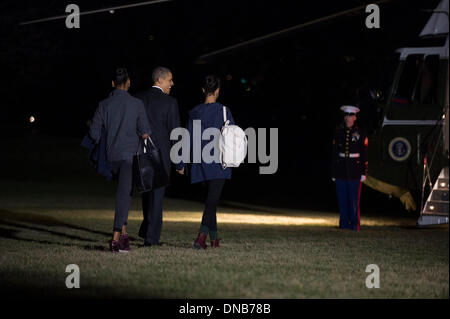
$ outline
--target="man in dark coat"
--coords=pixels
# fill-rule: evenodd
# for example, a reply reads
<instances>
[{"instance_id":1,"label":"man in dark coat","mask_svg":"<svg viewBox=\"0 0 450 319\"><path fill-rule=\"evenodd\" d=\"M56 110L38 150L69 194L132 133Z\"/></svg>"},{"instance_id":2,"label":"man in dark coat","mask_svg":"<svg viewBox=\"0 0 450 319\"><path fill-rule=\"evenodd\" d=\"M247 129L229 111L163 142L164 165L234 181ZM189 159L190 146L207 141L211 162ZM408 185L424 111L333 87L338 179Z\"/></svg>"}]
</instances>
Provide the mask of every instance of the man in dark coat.
<instances>
[{"instance_id":1,"label":"man in dark coat","mask_svg":"<svg viewBox=\"0 0 450 319\"><path fill-rule=\"evenodd\" d=\"M170 134L173 129L180 126L180 121L179 110L177 100L169 95L171 88L174 84L172 74L169 69L162 67L156 67L152 74L153 85L149 90L142 92L137 95L144 103L146 112L149 120L153 141L160 150L162 159L167 175L170 176L171 167L170 152L170 148L173 143L170 139ZM145 239L144 246L159 245L162 225L163 196L164 198L165 187L160 187L148 192L143 193L142 197L143 201L143 216L144 218L139 231L139 236Z\"/></svg>"},{"instance_id":2,"label":"man in dark coat","mask_svg":"<svg viewBox=\"0 0 450 319\"><path fill-rule=\"evenodd\" d=\"M341 109L344 113L344 124L337 129L333 140L332 163L332 180L336 182L336 187L338 198L340 214L340 220L339 227L359 231L360 227L360 215L359 204L361 187L361 183L366 179L368 167L368 140L365 131L354 125L359 108L352 106L342 106Z\"/></svg>"}]
</instances>

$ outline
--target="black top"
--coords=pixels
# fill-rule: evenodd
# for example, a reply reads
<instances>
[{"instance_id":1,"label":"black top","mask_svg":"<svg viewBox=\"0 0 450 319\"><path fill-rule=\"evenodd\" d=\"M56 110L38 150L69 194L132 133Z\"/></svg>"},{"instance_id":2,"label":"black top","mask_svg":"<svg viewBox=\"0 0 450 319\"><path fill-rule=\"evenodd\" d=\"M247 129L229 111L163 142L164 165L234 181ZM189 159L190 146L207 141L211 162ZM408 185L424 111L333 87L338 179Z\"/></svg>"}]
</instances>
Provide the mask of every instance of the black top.
<instances>
[{"instance_id":1,"label":"black top","mask_svg":"<svg viewBox=\"0 0 450 319\"><path fill-rule=\"evenodd\" d=\"M362 175L367 175L368 167L368 144L367 135L364 130L361 129L356 126L349 128L342 126L337 128L333 141L332 164L332 177L340 179L351 180L360 179ZM359 157L355 156L359 153Z\"/></svg>"},{"instance_id":2,"label":"black top","mask_svg":"<svg viewBox=\"0 0 450 319\"><path fill-rule=\"evenodd\" d=\"M174 128L180 127L180 120L178 104L176 99L164 93L160 88L153 87L148 90L135 95L143 101L148 118L152 134L151 137L156 146L160 149L163 162L168 175L170 175L170 169L171 165L170 156L170 148L176 141L170 141L170 134Z\"/></svg>"}]
</instances>

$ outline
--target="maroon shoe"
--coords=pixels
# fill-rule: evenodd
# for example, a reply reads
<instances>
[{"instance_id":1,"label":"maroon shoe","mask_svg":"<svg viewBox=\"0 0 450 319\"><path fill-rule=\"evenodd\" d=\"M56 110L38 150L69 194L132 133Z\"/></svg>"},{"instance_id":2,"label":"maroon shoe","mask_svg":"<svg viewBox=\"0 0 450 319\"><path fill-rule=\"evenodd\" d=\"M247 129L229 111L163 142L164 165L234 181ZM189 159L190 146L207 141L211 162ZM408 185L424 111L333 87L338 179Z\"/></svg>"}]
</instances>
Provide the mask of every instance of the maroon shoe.
<instances>
[{"instance_id":1,"label":"maroon shoe","mask_svg":"<svg viewBox=\"0 0 450 319\"><path fill-rule=\"evenodd\" d=\"M197 238L194 242L194 248L198 249L202 248L205 249L207 248L206 241L205 243L207 235L203 233L200 232L197 237Z\"/></svg>"},{"instance_id":2,"label":"maroon shoe","mask_svg":"<svg viewBox=\"0 0 450 319\"><path fill-rule=\"evenodd\" d=\"M119 244L119 252L129 252L131 249L129 243L129 238L128 234L121 234L118 242Z\"/></svg>"},{"instance_id":3,"label":"maroon shoe","mask_svg":"<svg viewBox=\"0 0 450 319\"><path fill-rule=\"evenodd\" d=\"M109 243L109 248L110 252L115 253L119 253L119 241L111 240Z\"/></svg>"},{"instance_id":4,"label":"maroon shoe","mask_svg":"<svg viewBox=\"0 0 450 319\"><path fill-rule=\"evenodd\" d=\"M219 239L215 239L217 240L211 240L211 248L219 248Z\"/></svg>"}]
</instances>

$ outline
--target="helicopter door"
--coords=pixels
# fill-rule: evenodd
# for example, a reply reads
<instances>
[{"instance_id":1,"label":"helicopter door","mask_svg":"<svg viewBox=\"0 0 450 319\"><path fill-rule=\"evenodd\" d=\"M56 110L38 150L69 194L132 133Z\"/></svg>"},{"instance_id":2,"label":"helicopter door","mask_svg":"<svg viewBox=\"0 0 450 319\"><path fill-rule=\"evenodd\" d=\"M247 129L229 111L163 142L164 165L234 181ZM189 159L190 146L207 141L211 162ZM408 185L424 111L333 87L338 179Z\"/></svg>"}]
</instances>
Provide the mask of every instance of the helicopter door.
<instances>
[{"instance_id":1,"label":"helicopter door","mask_svg":"<svg viewBox=\"0 0 450 319\"><path fill-rule=\"evenodd\" d=\"M442 116L442 97L447 69L442 67L447 60L440 60L439 54L428 54L424 52L410 54L400 62L393 89L388 104L383 122L381 135L382 141L382 160L385 172L382 176L386 182L409 189L420 189L423 169L423 157L443 141L439 138L439 120ZM439 173L439 164L430 172L433 176ZM435 163L440 162L441 154L435 157Z\"/></svg>"}]
</instances>

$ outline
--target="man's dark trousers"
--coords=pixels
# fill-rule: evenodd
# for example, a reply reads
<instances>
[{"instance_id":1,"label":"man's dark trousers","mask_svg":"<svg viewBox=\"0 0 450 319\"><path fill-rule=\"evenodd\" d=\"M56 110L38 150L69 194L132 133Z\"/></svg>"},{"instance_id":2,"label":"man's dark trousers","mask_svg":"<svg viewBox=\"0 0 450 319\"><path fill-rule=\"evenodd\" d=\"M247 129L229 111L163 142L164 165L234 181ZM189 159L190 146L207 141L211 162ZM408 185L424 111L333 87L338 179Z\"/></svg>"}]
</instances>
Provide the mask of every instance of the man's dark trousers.
<instances>
[{"instance_id":1,"label":"man's dark trousers","mask_svg":"<svg viewBox=\"0 0 450 319\"><path fill-rule=\"evenodd\" d=\"M142 198L143 211L148 213L145 215L139 231L139 236L145 238L145 243L148 244L155 245L159 244L162 226L163 199L165 191L165 187L161 187L148 192L143 193Z\"/></svg>"},{"instance_id":2,"label":"man's dark trousers","mask_svg":"<svg viewBox=\"0 0 450 319\"><path fill-rule=\"evenodd\" d=\"M150 125L151 131L150 135L157 148L159 148L166 173L170 176L171 165L170 152L171 146L176 142L170 140L170 135L173 129L179 127L180 123L178 105L176 99L164 93L161 88L153 87L136 95L143 101ZM162 225L162 210L165 188L160 188L143 194L142 198L143 202L143 214L144 219L139 232L139 236L145 239L145 242L149 244L158 244L160 237Z\"/></svg>"}]
</instances>

